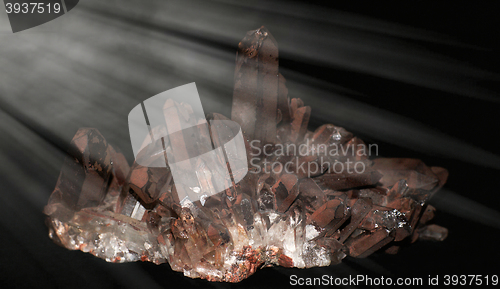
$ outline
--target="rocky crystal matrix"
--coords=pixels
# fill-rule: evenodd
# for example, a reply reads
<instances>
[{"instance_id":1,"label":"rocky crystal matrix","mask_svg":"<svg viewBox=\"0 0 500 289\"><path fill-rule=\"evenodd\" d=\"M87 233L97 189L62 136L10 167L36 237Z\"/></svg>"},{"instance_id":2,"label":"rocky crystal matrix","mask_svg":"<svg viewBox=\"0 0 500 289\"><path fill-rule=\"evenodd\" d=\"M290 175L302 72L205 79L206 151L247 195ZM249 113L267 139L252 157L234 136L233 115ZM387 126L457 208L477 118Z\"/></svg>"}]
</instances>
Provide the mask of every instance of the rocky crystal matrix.
<instances>
[{"instance_id":1,"label":"rocky crystal matrix","mask_svg":"<svg viewBox=\"0 0 500 289\"><path fill-rule=\"evenodd\" d=\"M447 229L429 223L436 210L426 202L446 181L448 171L439 167L429 167L417 159L368 158L366 145L343 128L328 123L311 132L306 129L312 109L297 98L289 99L284 77L279 72L277 43L268 30L263 27L248 33L239 45L236 60L234 93L231 119L239 123L243 131L248 163L248 172L244 178L223 191L192 202L186 199L180 200L169 167L152 167L139 165L137 160L130 168L123 155L115 150L96 129L85 128L78 131L71 142L71 157L67 158L54 191L44 211L48 216L49 235L56 242L69 249L79 249L111 262L149 261L157 264L168 262L173 270L183 272L185 276L216 281L237 282L248 277L261 267L276 266L306 268L340 263L347 256L363 258L379 250L395 254L401 245L414 242L418 239L443 240L447 234ZM191 131L189 137L171 136L169 141L155 141L146 149L169 150L172 142L191 150L208 139L219 139ZM214 172L201 161L191 165L203 184L210 186ZM190 118L188 104L171 102L168 109L175 108L179 117L196 125L199 120ZM228 120L221 114L210 114L208 120ZM194 194L202 193L200 188L190 188ZM168 154L160 153L154 157L163 158ZM156 160L142 159L141 164ZM222 145L213 140L214 147Z\"/></svg>"}]
</instances>

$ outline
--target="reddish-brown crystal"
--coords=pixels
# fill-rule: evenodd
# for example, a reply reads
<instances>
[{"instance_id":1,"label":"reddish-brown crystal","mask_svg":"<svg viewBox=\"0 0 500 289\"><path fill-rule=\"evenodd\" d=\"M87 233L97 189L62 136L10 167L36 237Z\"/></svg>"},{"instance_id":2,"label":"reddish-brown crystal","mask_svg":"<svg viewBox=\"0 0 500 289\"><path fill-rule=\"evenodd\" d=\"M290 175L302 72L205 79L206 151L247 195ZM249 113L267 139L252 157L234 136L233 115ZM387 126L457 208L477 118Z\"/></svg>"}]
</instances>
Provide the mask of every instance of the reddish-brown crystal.
<instances>
[{"instance_id":1,"label":"reddish-brown crystal","mask_svg":"<svg viewBox=\"0 0 500 289\"><path fill-rule=\"evenodd\" d=\"M430 224L430 225L423 227L419 229L419 237L420 239L436 241L442 241L446 238L448 234L448 230L445 228L435 224Z\"/></svg>"},{"instance_id":2,"label":"reddish-brown crystal","mask_svg":"<svg viewBox=\"0 0 500 289\"><path fill-rule=\"evenodd\" d=\"M278 109L279 82L278 69L278 46L276 40L264 26L256 30L248 32L246 36L239 44L236 61L235 80L233 100L232 114L231 118L239 123L248 138L261 141L260 147L266 144L274 144L276 141L276 129ZM283 107L284 104L282 100L279 107ZM281 96L286 93L282 90Z\"/></svg>"},{"instance_id":3,"label":"reddish-brown crystal","mask_svg":"<svg viewBox=\"0 0 500 289\"><path fill-rule=\"evenodd\" d=\"M155 141L141 151L130 170L122 154L116 152L96 129L79 129L71 143L70 156L65 162L55 189L44 212L49 216L48 221L51 239L66 247L89 252L110 262L145 261L158 263L169 262L172 269L192 278L204 278L211 281L240 282L262 267L275 265L302 268L337 264L347 256L362 258L384 248L386 253L395 254L406 240L413 242L418 239L443 240L447 235L447 229L428 223L434 216L435 208L425 203L446 182L447 170L437 167L428 167L418 159L368 158L366 144L343 128L328 123L311 132L307 129L311 111L299 98L289 99L284 77L279 73L277 43L265 27L247 33L238 48L236 63L232 118L240 124L246 139L242 145L246 150L248 170L232 170L225 190L191 201L189 197L198 192L183 183L174 183L170 167L146 166L158 162L174 163L190 159L197 151L207 152L229 142L232 127L222 125L212 126L211 121L226 121L221 114L210 114L207 121L191 118L189 105L168 100L162 110L171 120L164 129L172 132L169 136ZM212 181L216 173L200 161L184 163L182 169L202 175L200 185L215 191ZM226 154L215 161L222 164L240 161L236 156ZM350 163L358 163L364 170L339 170L340 166L347 169ZM179 131L181 121L190 124L191 128ZM263 149L260 153L249 144L254 140L260 141L255 147ZM155 134L163 128L156 127L151 129Z\"/></svg>"}]
</instances>

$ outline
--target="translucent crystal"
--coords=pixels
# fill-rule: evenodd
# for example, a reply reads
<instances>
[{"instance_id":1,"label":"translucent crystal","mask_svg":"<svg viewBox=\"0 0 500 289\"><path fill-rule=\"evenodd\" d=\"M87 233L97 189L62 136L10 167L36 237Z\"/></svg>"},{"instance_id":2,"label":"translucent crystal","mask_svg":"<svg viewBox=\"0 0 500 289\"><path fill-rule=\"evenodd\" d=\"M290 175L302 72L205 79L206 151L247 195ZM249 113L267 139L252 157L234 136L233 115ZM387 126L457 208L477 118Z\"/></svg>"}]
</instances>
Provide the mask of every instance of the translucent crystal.
<instances>
[{"instance_id":1,"label":"translucent crystal","mask_svg":"<svg viewBox=\"0 0 500 289\"><path fill-rule=\"evenodd\" d=\"M192 106L172 100L162 105L169 119L179 118L191 125L188 129L178 130L167 138L154 141L148 135L135 161L130 168L123 155L115 151L96 129L80 129L72 140L70 154L63 167L55 189L44 211L48 216L49 236L57 243L69 249L87 252L111 262L148 261L158 264L168 262L172 269L192 278L204 278L211 281L240 282L264 266L277 266L306 268L340 263L347 256L362 258L382 249L391 254L396 252L402 242L420 239L443 240L447 235L447 229L429 223L436 210L425 202L446 182L447 170L437 167L427 167L421 160L380 158L371 160L363 152L367 145L343 128L328 124L321 126L313 132L307 130L311 110L299 98L289 99L284 77L279 73L277 44L270 32L262 27L248 33L239 46L236 65L232 120L240 124L244 137L237 143L227 144L236 139L228 119L220 114L212 114L205 120L191 118ZM182 176L173 176L172 164L185 161L183 168L198 180L196 184L182 181ZM195 151L208 152L223 147L222 153L190 162ZM173 127L151 127L151 135L164 135ZM357 163L363 167L362 171L337 170L341 166L348 168L349 163ZM235 169L225 173L220 169L228 166ZM258 145L249 145L256 140Z\"/></svg>"}]
</instances>

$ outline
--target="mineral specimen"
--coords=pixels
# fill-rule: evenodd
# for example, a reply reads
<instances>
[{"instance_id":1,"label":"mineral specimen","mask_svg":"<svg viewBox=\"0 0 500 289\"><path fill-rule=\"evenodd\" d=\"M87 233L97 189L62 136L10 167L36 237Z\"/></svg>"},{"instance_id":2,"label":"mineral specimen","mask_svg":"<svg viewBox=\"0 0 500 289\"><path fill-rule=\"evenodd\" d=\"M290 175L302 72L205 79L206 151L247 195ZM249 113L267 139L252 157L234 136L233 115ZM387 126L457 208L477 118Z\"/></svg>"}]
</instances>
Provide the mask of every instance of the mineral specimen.
<instances>
[{"instance_id":1,"label":"mineral specimen","mask_svg":"<svg viewBox=\"0 0 500 289\"><path fill-rule=\"evenodd\" d=\"M380 158L370 160L367 145L344 129L330 124L323 125L312 132L307 129L311 110L299 98L289 99L284 77L279 73L277 43L268 30L263 27L248 33L238 47L236 64L232 119L240 124L243 131L249 171L240 182L232 184L225 190L194 202L179 197L180 190L198 192L201 188L187 188L174 183L170 168L147 166L158 158L167 162L174 142L176 150L191 150L198 144L213 139L213 147L220 147L222 139L196 126L165 143L163 139L152 142L148 147L161 153L139 155L130 168L124 156L111 147L97 130L85 128L78 131L72 141L70 156L65 163L56 186L44 211L48 216L49 235L56 242L69 249L79 249L111 262L148 261L158 264L168 262L173 270L183 272L186 276L214 281L238 282L254 273L259 267L276 265L303 268L336 264L347 256L362 258L380 250L395 254L401 245L421 239L442 240L447 236L447 229L426 222L433 218L435 209L426 202L446 182L447 170L437 167L427 167L421 160ZM212 182L216 172L198 162L190 164L202 181L202 186L213 189ZM170 116L186 117L191 109L188 104L171 101L168 106ZM211 114L207 120L228 120L220 114ZM238 171L231 171L233 181Z\"/></svg>"}]
</instances>

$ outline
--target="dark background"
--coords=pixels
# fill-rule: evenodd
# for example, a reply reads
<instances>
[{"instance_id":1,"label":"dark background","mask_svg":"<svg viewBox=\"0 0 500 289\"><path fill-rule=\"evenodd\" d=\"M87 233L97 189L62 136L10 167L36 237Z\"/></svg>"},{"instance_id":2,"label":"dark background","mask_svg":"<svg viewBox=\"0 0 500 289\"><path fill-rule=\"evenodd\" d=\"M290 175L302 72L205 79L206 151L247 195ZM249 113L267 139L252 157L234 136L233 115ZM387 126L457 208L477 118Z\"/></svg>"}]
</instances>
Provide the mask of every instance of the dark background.
<instances>
[{"instance_id":1,"label":"dark background","mask_svg":"<svg viewBox=\"0 0 500 289\"><path fill-rule=\"evenodd\" d=\"M371 2L346 5L291 1L108 1L86 0L62 17L36 28L12 34L5 14L0 13L0 228L0 287L82 288L287 287L291 273L303 277L320 277L324 274L340 277L361 274L377 277L433 277L438 274L443 281L444 274L500 274L498 241L500 225L498 180L500 171L497 137L500 126L498 10L485 3L447 5L417 1L394 4ZM378 144L380 156L421 158L429 165L446 167L450 173L448 184L430 201L438 210L435 222L449 229L449 237L442 243L420 241L402 249L397 255L375 254L366 259L345 258L341 265L309 269L265 268L237 285L224 284L190 279L164 265L146 263L112 264L87 254L58 247L48 237L42 211L55 184L70 140L79 127L95 127L132 162L133 158L128 133L127 114L139 102L166 90L195 80L206 112L212 111L230 115L236 45L247 32L265 24L280 45L280 72L286 77L290 97L301 97L312 109L311 129L327 122L342 126L369 142Z\"/></svg>"}]
</instances>

